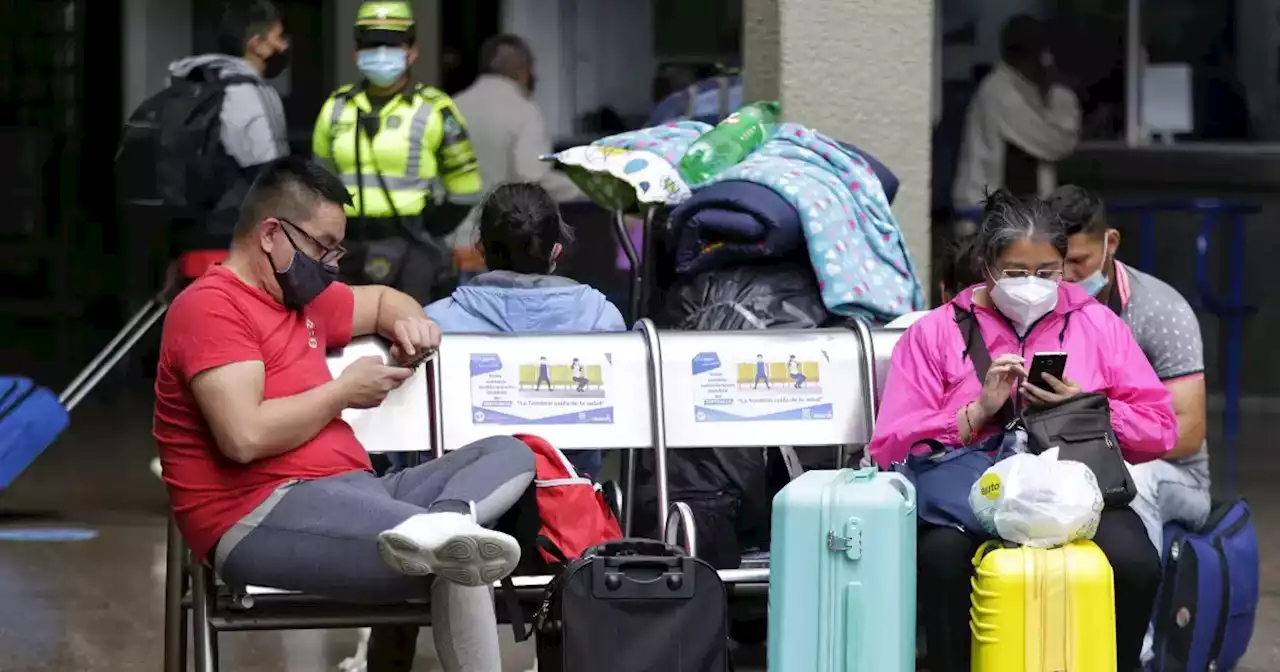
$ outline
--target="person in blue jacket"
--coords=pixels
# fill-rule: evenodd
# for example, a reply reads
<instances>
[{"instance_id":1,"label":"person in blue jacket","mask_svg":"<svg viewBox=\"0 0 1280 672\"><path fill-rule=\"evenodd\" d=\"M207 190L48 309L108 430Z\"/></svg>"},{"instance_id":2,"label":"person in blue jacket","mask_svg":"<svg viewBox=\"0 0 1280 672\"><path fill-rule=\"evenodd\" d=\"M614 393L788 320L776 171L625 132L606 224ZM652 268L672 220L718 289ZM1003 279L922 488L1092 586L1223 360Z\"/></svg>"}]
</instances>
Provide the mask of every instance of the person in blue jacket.
<instances>
[{"instance_id":1,"label":"person in blue jacket","mask_svg":"<svg viewBox=\"0 0 1280 672\"><path fill-rule=\"evenodd\" d=\"M454 291L452 295L426 306L425 313L447 333L523 333L623 331L627 328L619 310L596 289L553 274L558 259L572 239L572 232L563 221L554 198L539 185L528 183L510 183L495 188L481 206L477 246L488 270ZM567 454L577 469L598 478L601 462L600 451L575 451Z\"/></svg>"}]
</instances>

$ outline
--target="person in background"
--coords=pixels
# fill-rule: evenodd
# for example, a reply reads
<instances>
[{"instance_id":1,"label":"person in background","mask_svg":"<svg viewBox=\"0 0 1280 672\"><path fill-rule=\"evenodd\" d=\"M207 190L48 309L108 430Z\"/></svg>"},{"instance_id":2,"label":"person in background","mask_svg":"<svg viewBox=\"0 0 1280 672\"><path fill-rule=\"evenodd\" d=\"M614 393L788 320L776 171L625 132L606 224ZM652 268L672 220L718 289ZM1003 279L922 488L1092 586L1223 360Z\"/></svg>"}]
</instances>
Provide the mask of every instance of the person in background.
<instances>
[{"instance_id":1,"label":"person in background","mask_svg":"<svg viewBox=\"0 0 1280 672\"><path fill-rule=\"evenodd\" d=\"M696 120L715 125L743 105L744 78L737 68L723 67L713 76L700 80L673 92L658 103L650 114L647 125L654 126L679 120Z\"/></svg>"},{"instance_id":2,"label":"person in background","mask_svg":"<svg viewBox=\"0 0 1280 672\"><path fill-rule=\"evenodd\" d=\"M1006 402L1055 403L1086 392L1100 392L1108 397L1114 431L1125 459L1134 464L1160 458L1173 447L1178 431L1170 398L1125 323L1075 284L1061 282L1068 245L1066 232L1056 212L1038 198L1018 199L1001 190L989 198L976 247L986 282L967 289L908 328L895 347L874 434L868 448L877 465L901 462L915 443L931 438L947 446L971 445L1003 430L995 417ZM919 592L932 598L919 615L926 632L929 672L968 670L971 650L969 618L972 559L982 540L956 528L922 525L918 539ZM1117 670L1135 670L1161 576L1160 559L1146 539L1141 519L1128 506L1103 510L1094 541L1109 560L1114 572ZM1040 385L1025 381L1028 365L1021 353L1062 350L1069 354L1063 379L1046 376ZM978 379L957 318L961 310L971 313L993 361L983 380Z\"/></svg>"},{"instance_id":3,"label":"person in background","mask_svg":"<svg viewBox=\"0 0 1280 672\"><path fill-rule=\"evenodd\" d=\"M618 309L596 289L553 274L557 260L572 241L572 232L562 221L555 200L542 186L529 183L503 184L491 192L480 208L477 246L488 270L449 296L424 308L427 315L446 333L570 333L623 331L627 328ZM599 451L571 451L566 453L577 469L593 477L600 477L601 457Z\"/></svg>"},{"instance_id":4,"label":"person in background","mask_svg":"<svg viewBox=\"0 0 1280 672\"><path fill-rule=\"evenodd\" d=\"M340 175L354 201L348 208L350 253L341 261L341 277L350 284L380 283L395 286L425 303L451 284L455 266L442 240L457 227L482 194L482 180L465 122L453 101L440 90L411 82L410 69L417 57L416 25L409 2L402 0L368 0L360 6L355 25L356 63L364 79L341 87L323 104L314 129L313 155Z\"/></svg>"},{"instance_id":5,"label":"person in background","mask_svg":"<svg viewBox=\"0 0 1280 672\"><path fill-rule=\"evenodd\" d=\"M219 79L242 78L248 81L230 84L225 89L219 114L219 139L226 156L224 168L219 171L225 191L217 204L201 222L185 218L162 223L171 231L169 264L164 277L165 295L174 296L186 284L226 258L239 214L239 207L261 167L289 153L285 113L278 92L267 82L283 73L289 65L289 44L279 9L269 0L229 2L221 17L218 30L218 53L196 55L176 61L169 66L170 77L177 79ZM149 467L155 476L161 477L161 460L154 458Z\"/></svg>"},{"instance_id":6,"label":"person in background","mask_svg":"<svg viewBox=\"0 0 1280 672\"><path fill-rule=\"evenodd\" d=\"M241 78L246 81L226 86L219 114L221 146L231 161L222 175L228 190L205 221L182 229L176 252L185 254L195 250L208 250L213 261L221 261L230 245L240 205L259 169L266 164L289 153L284 107L278 93L268 81L281 75L289 66L289 42L285 34L281 11L269 0L241 0L227 3L218 28L218 53L196 55L176 61L169 66L170 76L175 79L206 78ZM189 265L198 262L188 254L184 263Z\"/></svg>"},{"instance_id":7,"label":"person in background","mask_svg":"<svg viewBox=\"0 0 1280 672\"><path fill-rule=\"evenodd\" d=\"M1067 227L1069 247L1065 267L1065 279L1074 282L1121 317L1130 328L1138 344L1171 396L1179 427L1177 445L1161 459L1133 466L1131 470L1139 493L1132 506L1142 517L1155 548L1163 547L1162 529L1165 522L1177 521L1194 529L1202 525L1210 514L1210 476L1206 439L1206 400L1202 341L1198 319L1189 303L1177 290L1155 277L1122 264L1115 257L1121 241L1120 232L1108 226L1103 200L1081 188L1070 184L1057 189L1049 201Z\"/></svg>"},{"instance_id":8,"label":"person in background","mask_svg":"<svg viewBox=\"0 0 1280 672\"><path fill-rule=\"evenodd\" d=\"M1003 187L1018 195L1033 194L1045 197L1056 187L1056 163L1074 151L1079 137L1081 122L1080 104L1071 89L1062 84L1042 23L1026 14L1012 17L1001 31L1002 59L980 84L968 108L955 181L952 191L953 204L962 221L982 203L986 193ZM969 233L967 225L956 233Z\"/></svg>"},{"instance_id":9,"label":"person in background","mask_svg":"<svg viewBox=\"0 0 1280 672\"><path fill-rule=\"evenodd\" d=\"M539 159L553 150L546 121L533 98L536 81L534 55L526 42L517 35L503 34L491 38L482 45L480 59L481 74L472 85L457 96L457 104L471 124L476 155L485 184L495 186L506 183L524 182L539 184L557 201L583 199L582 192L563 173L553 170L552 165Z\"/></svg>"},{"instance_id":10,"label":"person in background","mask_svg":"<svg viewBox=\"0 0 1280 672\"><path fill-rule=\"evenodd\" d=\"M536 83L534 54L525 41L517 35L502 34L490 38L482 45L480 56L480 74L472 85L457 95L457 104L471 124L474 145L484 183L491 188L504 183L528 182L541 185L559 202L586 199L582 193L564 173L555 170L539 157L552 152L553 148L547 123L533 97ZM474 245L477 212L472 214L449 241L464 277L472 277L486 269Z\"/></svg>"}]
</instances>

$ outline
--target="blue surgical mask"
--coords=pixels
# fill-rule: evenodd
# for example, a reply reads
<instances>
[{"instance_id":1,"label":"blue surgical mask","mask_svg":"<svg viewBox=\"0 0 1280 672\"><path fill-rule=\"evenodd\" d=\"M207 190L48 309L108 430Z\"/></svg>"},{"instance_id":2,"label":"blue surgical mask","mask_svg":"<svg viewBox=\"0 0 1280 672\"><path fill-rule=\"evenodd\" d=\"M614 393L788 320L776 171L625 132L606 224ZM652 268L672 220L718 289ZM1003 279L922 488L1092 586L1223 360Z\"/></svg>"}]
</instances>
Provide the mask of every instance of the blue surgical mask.
<instances>
[{"instance_id":1,"label":"blue surgical mask","mask_svg":"<svg viewBox=\"0 0 1280 672\"><path fill-rule=\"evenodd\" d=\"M1101 267L1089 276L1079 281L1077 285L1086 292L1089 296L1097 296L1107 286L1109 279L1102 270L1106 263L1109 252L1109 245L1104 241L1103 262Z\"/></svg>"},{"instance_id":2,"label":"blue surgical mask","mask_svg":"<svg viewBox=\"0 0 1280 672\"><path fill-rule=\"evenodd\" d=\"M382 87L388 86L399 80L407 70L407 52L402 47L380 46L374 48L357 51L357 65L362 74L374 85Z\"/></svg>"}]
</instances>

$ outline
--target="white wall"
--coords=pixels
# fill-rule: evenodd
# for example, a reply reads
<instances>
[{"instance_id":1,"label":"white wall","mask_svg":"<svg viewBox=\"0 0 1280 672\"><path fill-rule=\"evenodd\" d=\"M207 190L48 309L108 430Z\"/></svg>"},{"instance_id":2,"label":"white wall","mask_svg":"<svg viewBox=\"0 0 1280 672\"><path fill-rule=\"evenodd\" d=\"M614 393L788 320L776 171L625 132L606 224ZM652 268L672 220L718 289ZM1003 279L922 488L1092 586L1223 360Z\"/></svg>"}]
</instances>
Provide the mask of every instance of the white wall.
<instances>
[{"instance_id":1,"label":"white wall","mask_svg":"<svg viewBox=\"0 0 1280 672\"><path fill-rule=\"evenodd\" d=\"M609 104L622 115L647 115L651 107L652 80L657 68L657 60L654 50L654 0L578 0L576 71L577 82L575 108L579 115Z\"/></svg>"},{"instance_id":2,"label":"white wall","mask_svg":"<svg viewBox=\"0 0 1280 672\"><path fill-rule=\"evenodd\" d=\"M168 64L191 54L192 17L191 0L124 0L122 28L122 61L124 94L122 98L123 114L127 117L146 97L162 89L168 76Z\"/></svg>"},{"instance_id":3,"label":"white wall","mask_svg":"<svg viewBox=\"0 0 1280 672\"><path fill-rule=\"evenodd\" d=\"M535 98L545 117L553 137L574 134L576 117L607 104L625 116L646 114L650 107L651 82L656 69L653 41L653 1L648 0L505 0L502 10L502 31L522 36L535 54L538 81Z\"/></svg>"}]
</instances>

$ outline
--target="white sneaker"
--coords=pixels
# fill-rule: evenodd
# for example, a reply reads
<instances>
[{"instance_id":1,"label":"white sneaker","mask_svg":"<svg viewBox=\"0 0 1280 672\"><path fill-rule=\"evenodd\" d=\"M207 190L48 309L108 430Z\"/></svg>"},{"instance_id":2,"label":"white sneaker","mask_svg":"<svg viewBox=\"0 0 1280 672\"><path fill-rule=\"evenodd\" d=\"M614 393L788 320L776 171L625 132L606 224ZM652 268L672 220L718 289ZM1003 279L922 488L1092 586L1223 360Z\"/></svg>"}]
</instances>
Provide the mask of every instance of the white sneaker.
<instances>
[{"instance_id":1,"label":"white sneaker","mask_svg":"<svg viewBox=\"0 0 1280 672\"><path fill-rule=\"evenodd\" d=\"M434 575L464 586L487 586L509 575L515 568L521 556L520 548L515 539L504 533L488 529L474 522L472 517L459 513L443 512L415 515L393 528L379 533L378 548L384 562L401 573L413 576Z\"/></svg>"}]
</instances>

